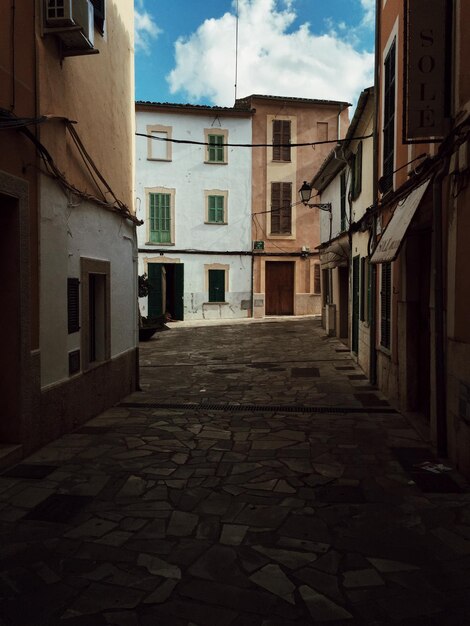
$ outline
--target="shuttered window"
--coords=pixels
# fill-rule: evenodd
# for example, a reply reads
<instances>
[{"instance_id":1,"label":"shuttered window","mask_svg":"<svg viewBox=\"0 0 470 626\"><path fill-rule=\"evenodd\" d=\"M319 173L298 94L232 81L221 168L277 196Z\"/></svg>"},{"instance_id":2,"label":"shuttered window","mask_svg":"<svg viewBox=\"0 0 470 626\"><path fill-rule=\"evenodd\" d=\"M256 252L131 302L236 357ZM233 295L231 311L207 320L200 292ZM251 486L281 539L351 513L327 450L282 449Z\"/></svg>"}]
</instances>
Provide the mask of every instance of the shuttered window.
<instances>
[{"instance_id":1,"label":"shuttered window","mask_svg":"<svg viewBox=\"0 0 470 626\"><path fill-rule=\"evenodd\" d=\"M340 223L341 232L345 231L347 227L346 210L346 173L342 171L340 178L340 207L341 225Z\"/></svg>"},{"instance_id":2,"label":"shuttered window","mask_svg":"<svg viewBox=\"0 0 470 626\"><path fill-rule=\"evenodd\" d=\"M209 269L208 272L209 294L209 302L225 302L225 270L213 269Z\"/></svg>"},{"instance_id":3,"label":"shuttered window","mask_svg":"<svg viewBox=\"0 0 470 626\"><path fill-rule=\"evenodd\" d=\"M354 157L353 164L353 171L352 194L352 198L355 199L360 195L362 187L362 157L363 145L361 140L358 146L357 151Z\"/></svg>"},{"instance_id":4,"label":"shuttered window","mask_svg":"<svg viewBox=\"0 0 470 626\"><path fill-rule=\"evenodd\" d=\"M290 145L291 139L291 122L288 120L273 120L273 161L291 161L291 149Z\"/></svg>"},{"instance_id":5,"label":"shuttered window","mask_svg":"<svg viewBox=\"0 0 470 626\"><path fill-rule=\"evenodd\" d=\"M366 321L367 301L367 288L368 290L367 281L367 271L366 258L362 257L360 261L360 288L361 292L360 301L360 321Z\"/></svg>"},{"instance_id":6,"label":"shuttered window","mask_svg":"<svg viewBox=\"0 0 470 626\"><path fill-rule=\"evenodd\" d=\"M150 242L157 243L171 243L171 198L170 194L158 193L149 193L149 206Z\"/></svg>"},{"instance_id":7,"label":"shuttered window","mask_svg":"<svg viewBox=\"0 0 470 626\"><path fill-rule=\"evenodd\" d=\"M276 182L277 183L271 183L271 234L291 234L292 230L292 211L291 207L292 197L292 184Z\"/></svg>"},{"instance_id":8,"label":"shuttered window","mask_svg":"<svg viewBox=\"0 0 470 626\"><path fill-rule=\"evenodd\" d=\"M209 145L208 148L208 162L221 163L225 162L224 149L224 136L216 134L208 134L208 141Z\"/></svg>"},{"instance_id":9,"label":"shuttered window","mask_svg":"<svg viewBox=\"0 0 470 626\"><path fill-rule=\"evenodd\" d=\"M383 177L381 187L384 193L393 188L394 147L395 141L395 87L396 43L394 42L385 60L384 95L384 111L383 134Z\"/></svg>"},{"instance_id":10,"label":"shuttered window","mask_svg":"<svg viewBox=\"0 0 470 626\"><path fill-rule=\"evenodd\" d=\"M208 195L208 222L213 223L224 223L225 221L224 200L224 196L218 195Z\"/></svg>"},{"instance_id":11,"label":"shuttered window","mask_svg":"<svg viewBox=\"0 0 470 626\"><path fill-rule=\"evenodd\" d=\"M91 0L91 4L93 5L94 9L94 19L95 25L102 34L104 32L105 10L105 0Z\"/></svg>"},{"instance_id":12,"label":"shuttered window","mask_svg":"<svg viewBox=\"0 0 470 626\"><path fill-rule=\"evenodd\" d=\"M321 272L319 263L315 263L314 266L314 294L320 294L321 292L321 283L320 272Z\"/></svg>"},{"instance_id":13,"label":"shuttered window","mask_svg":"<svg viewBox=\"0 0 470 626\"><path fill-rule=\"evenodd\" d=\"M381 264L381 289L380 293L381 313L381 331L380 344L385 348L390 349L391 341L390 342L391 332L391 300L392 292L391 277L392 271L390 262Z\"/></svg>"},{"instance_id":14,"label":"shuttered window","mask_svg":"<svg viewBox=\"0 0 470 626\"><path fill-rule=\"evenodd\" d=\"M68 324L68 332L69 334L77 332L80 330L80 319L79 315L80 311L80 306L79 289L80 283L78 278L67 278L67 302Z\"/></svg>"}]
</instances>

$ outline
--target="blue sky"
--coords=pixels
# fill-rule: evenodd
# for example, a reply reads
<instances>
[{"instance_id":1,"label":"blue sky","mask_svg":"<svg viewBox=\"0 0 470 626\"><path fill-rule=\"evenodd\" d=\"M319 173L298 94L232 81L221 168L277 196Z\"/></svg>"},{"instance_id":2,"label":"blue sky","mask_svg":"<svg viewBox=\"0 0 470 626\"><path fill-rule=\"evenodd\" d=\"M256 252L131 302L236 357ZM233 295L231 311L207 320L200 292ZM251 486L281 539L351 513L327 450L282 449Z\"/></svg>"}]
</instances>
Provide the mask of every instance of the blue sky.
<instances>
[{"instance_id":1,"label":"blue sky","mask_svg":"<svg viewBox=\"0 0 470 626\"><path fill-rule=\"evenodd\" d=\"M312 98L345 100L355 103L361 90L372 85L375 0L239 0L237 98L254 93ZM135 0L136 50L136 100L142 100L232 106L235 98L235 48L237 0Z\"/></svg>"}]
</instances>

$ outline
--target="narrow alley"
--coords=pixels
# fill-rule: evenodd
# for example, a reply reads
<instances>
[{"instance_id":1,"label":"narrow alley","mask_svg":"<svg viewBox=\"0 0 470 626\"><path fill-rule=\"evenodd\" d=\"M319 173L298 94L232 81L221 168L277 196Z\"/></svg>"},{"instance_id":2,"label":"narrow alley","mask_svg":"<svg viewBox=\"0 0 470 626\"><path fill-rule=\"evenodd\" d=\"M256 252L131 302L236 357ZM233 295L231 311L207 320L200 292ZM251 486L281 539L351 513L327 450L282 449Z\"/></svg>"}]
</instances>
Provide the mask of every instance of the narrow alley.
<instances>
[{"instance_id":1,"label":"narrow alley","mask_svg":"<svg viewBox=\"0 0 470 626\"><path fill-rule=\"evenodd\" d=\"M470 491L457 473L438 464L417 431L373 388L338 340L326 336L317 319L294 319L211 325L171 324L171 330L140 346L142 390L0 474L0 626L280 626L318 624L352 624L464 625L470 622Z\"/></svg>"}]
</instances>

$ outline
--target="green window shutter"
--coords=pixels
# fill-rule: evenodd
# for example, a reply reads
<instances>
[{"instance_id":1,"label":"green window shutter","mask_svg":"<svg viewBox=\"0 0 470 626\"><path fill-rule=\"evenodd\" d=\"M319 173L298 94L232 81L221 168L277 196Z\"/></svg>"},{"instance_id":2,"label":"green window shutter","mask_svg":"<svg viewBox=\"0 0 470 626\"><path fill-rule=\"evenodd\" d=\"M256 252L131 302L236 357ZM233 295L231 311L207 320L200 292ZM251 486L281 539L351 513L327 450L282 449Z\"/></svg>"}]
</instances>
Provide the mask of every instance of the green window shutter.
<instances>
[{"instance_id":1,"label":"green window shutter","mask_svg":"<svg viewBox=\"0 0 470 626\"><path fill-rule=\"evenodd\" d=\"M290 146L291 136L291 122L288 120L273 120L273 161L291 161L291 150Z\"/></svg>"},{"instance_id":2,"label":"green window shutter","mask_svg":"<svg viewBox=\"0 0 470 626\"><path fill-rule=\"evenodd\" d=\"M360 278L359 274L360 270L360 258L358 254L353 258L352 269L352 309L351 348L354 353L358 354L359 315L360 295Z\"/></svg>"},{"instance_id":3,"label":"green window shutter","mask_svg":"<svg viewBox=\"0 0 470 626\"><path fill-rule=\"evenodd\" d=\"M69 334L77 332L81 329L79 324L80 318L80 282L78 278L67 278L67 300L68 322L68 332Z\"/></svg>"},{"instance_id":4,"label":"green window shutter","mask_svg":"<svg viewBox=\"0 0 470 626\"><path fill-rule=\"evenodd\" d=\"M385 60L384 67L384 110L383 133L383 174L381 183L381 187L384 193L385 193L393 188L393 174L395 143L395 65L396 42L394 42Z\"/></svg>"},{"instance_id":5,"label":"green window shutter","mask_svg":"<svg viewBox=\"0 0 470 626\"><path fill-rule=\"evenodd\" d=\"M361 140L358 146L356 154L354 160L354 172L353 195L353 199L355 199L360 195L362 187L362 157L363 145Z\"/></svg>"},{"instance_id":6,"label":"green window shutter","mask_svg":"<svg viewBox=\"0 0 470 626\"><path fill-rule=\"evenodd\" d=\"M216 195L209 195L208 198L208 221L212 223L225 223L224 206L224 196Z\"/></svg>"},{"instance_id":7,"label":"green window shutter","mask_svg":"<svg viewBox=\"0 0 470 626\"><path fill-rule=\"evenodd\" d=\"M149 200L150 241L156 243L171 243L171 195L162 193L151 193Z\"/></svg>"},{"instance_id":8,"label":"green window shutter","mask_svg":"<svg viewBox=\"0 0 470 626\"><path fill-rule=\"evenodd\" d=\"M208 137L208 144L209 142L208 151L208 160L211 162L224 162L224 136L220 135L210 134Z\"/></svg>"},{"instance_id":9,"label":"green window shutter","mask_svg":"<svg viewBox=\"0 0 470 626\"><path fill-rule=\"evenodd\" d=\"M148 263L148 282L149 286L148 293L148 318L153 319L157 318L163 314L163 271L164 265L160 263Z\"/></svg>"},{"instance_id":10,"label":"green window shutter","mask_svg":"<svg viewBox=\"0 0 470 626\"><path fill-rule=\"evenodd\" d=\"M367 287L366 284L366 259L363 257L361 257L360 262L360 312L359 317L360 321L365 321L365 317L366 313L365 314L366 292Z\"/></svg>"},{"instance_id":11,"label":"green window shutter","mask_svg":"<svg viewBox=\"0 0 470 626\"><path fill-rule=\"evenodd\" d=\"M212 270L208 270L209 288L209 302L225 302L225 270Z\"/></svg>"},{"instance_id":12,"label":"green window shutter","mask_svg":"<svg viewBox=\"0 0 470 626\"><path fill-rule=\"evenodd\" d=\"M340 210L341 222L340 227L342 232L346 230L346 226L347 222L346 217L346 173L342 171L340 178Z\"/></svg>"},{"instance_id":13,"label":"green window shutter","mask_svg":"<svg viewBox=\"0 0 470 626\"><path fill-rule=\"evenodd\" d=\"M383 347L390 349L391 341L391 291L391 262L381 264L381 287L380 298L381 308L380 313L381 333L380 342Z\"/></svg>"}]
</instances>

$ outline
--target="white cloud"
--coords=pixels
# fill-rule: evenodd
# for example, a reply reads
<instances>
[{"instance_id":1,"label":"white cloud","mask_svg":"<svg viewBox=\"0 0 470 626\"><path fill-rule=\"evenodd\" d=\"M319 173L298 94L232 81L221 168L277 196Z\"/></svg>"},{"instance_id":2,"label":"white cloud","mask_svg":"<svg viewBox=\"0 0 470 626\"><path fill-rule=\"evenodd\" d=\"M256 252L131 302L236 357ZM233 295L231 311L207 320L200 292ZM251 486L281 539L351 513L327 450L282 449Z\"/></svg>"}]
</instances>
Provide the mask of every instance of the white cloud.
<instances>
[{"instance_id":1,"label":"white cloud","mask_svg":"<svg viewBox=\"0 0 470 626\"><path fill-rule=\"evenodd\" d=\"M136 4L134 13L135 35L135 48L137 52L142 52L146 54L150 54L152 41L155 40L162 31L157 25L150 14L145 9L144 0L136 0Z\"/></svg>"},{"instance_id":2,"label":"white cloud","mask_svg":"<svg viewBox=\"0 0 470 626\"><path fill-rule=\"evenodd\" d=\"M239 41L237 97L243 97L254 93L325 99L345 100L354 102L362 89L372 84L374 59L372 53L356 51L351 40L347 41L332 28L323 35L313 35L307 22L295 30L291 29L296 17L294 0L284 0L282 9L278 8L277 0L239 0ZM215 105L232 106L234 102L235 62L235 16L229 12L218 19L208 19L187 39L180 38L175 45L176 66L167 78L171 92L183 94L190 101L197 101L208 97ZM374 3L370 0L360 0L366 10Z\"/></svg>"},{"instance_id":3,"label":"white cloud","mask_svg":"<svg viewBox=\"0 0 470 626\"><path fill-rule=\"evenodd\" d=\"M376 0L360 0L361 4L363 8L364 12L363 24L368 27L373 27L375 23L375 8Z\"/></svg>"}]
</instances>

